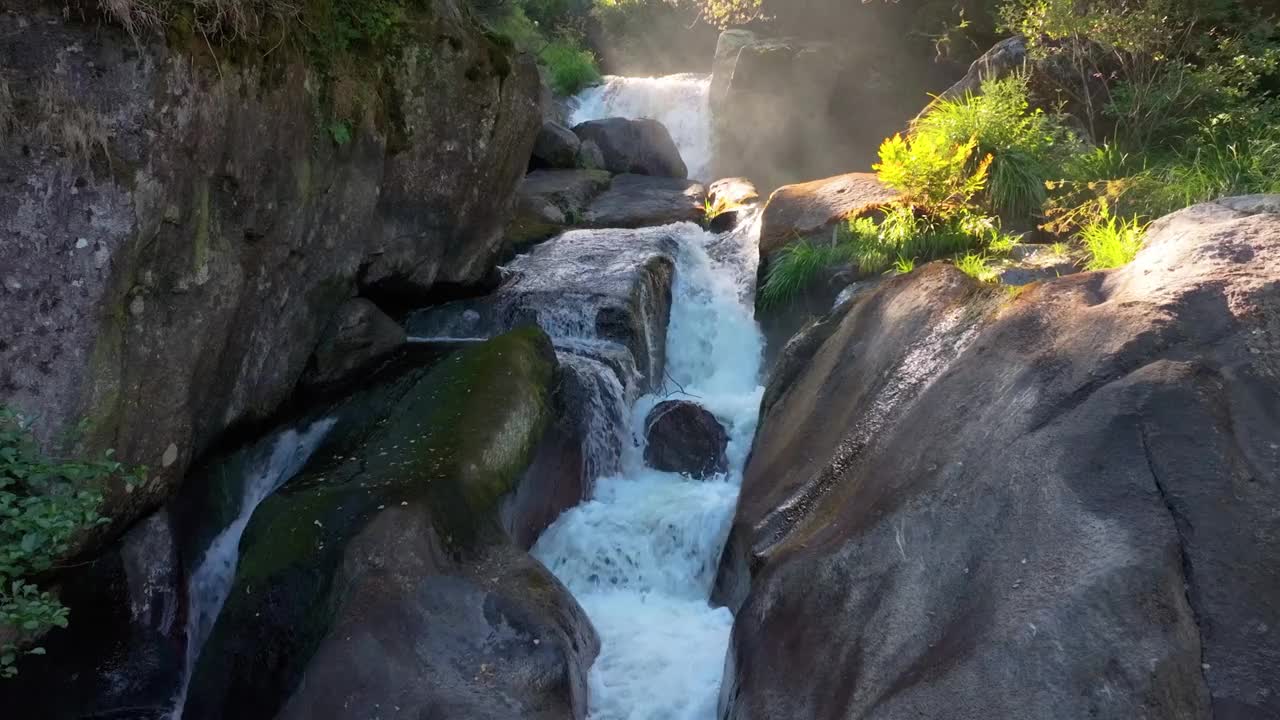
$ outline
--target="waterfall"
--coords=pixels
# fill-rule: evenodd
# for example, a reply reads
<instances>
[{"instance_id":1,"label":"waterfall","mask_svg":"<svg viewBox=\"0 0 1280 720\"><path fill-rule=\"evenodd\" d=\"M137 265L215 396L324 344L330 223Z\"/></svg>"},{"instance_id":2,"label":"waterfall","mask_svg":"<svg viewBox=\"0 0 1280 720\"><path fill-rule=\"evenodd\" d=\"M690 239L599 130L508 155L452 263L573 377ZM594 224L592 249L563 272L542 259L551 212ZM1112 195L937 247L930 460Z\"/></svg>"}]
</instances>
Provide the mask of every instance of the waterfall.
<instances>
[{"instance_id":1,"label":"waterfall","mask_svg":"<svg viewBox=\"0 0 1280 720\"><path fill-rule=\"evenodd\" d=\"M570 119L571 124L609 117L652 118L664 124L671 134L688 168L690 178L703 182L710 182L712 131L709 97L710 75L679 74L664 77L644 78L607 76L602 84L586 89L574 98L574 107Z\"/></svg>"},{"instance_id":2,"label":"waterfall","mask_svg":"<svg viewBox=\"0 0 1280 720\"><path fill-rule=\"evenodd\" d=\"M236 518L213 539L200 562L188 579L187 595L189 604L187 626L187 648L183 684L175 703L172 720L180 720L183 713L186 695L200 653L229 594L238 564L240 540L256 508L267 498L301 470L335 423L335 419L324 419L312 423L302 430L291 429L281 433L261 448L260 455L249 462L243 489L243 498Z\"/></svg>"},{"instance_id":3,"label":"waterfall","mask_svg":"<svg viewBox=\"0 0 1280 720\"><path fill-rule=\"evenodd\" d=\"M565 583L588 613L601 637L602 650L590 673L590 715L593 720L713 720L733 618L726 608L712 608L708 601L719 557L735 507L743 470L753 437L762 389L760 382L762 339L753 316L749 289L755 275L755 237L752 231L716 237L691 224L675 226L679 244L666 350L668 383L661 394L646 394L635 401L628 418L620 472L599 478L592 499L562 515L538 540L533 553ZM728 428L730 470L725 477L701 482L648 468L643 464L644 420L649 410L666 396L692 399L710 410Z\"/></svg>"}]
</instances>

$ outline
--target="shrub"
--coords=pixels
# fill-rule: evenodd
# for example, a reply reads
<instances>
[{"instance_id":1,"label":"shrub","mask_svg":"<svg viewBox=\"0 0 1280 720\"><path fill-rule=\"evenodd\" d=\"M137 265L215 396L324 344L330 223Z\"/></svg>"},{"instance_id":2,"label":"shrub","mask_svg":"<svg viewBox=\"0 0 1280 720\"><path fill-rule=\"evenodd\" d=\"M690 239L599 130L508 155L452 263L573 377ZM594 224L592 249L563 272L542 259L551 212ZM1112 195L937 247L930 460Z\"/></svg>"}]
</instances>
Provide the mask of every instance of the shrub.
<instances>
[{"instance_id":1,"label":"shrub","mask_svg":"<svg viewBox=\"0 0 1280 720\"><path fill-rule=\"evenodd\" d=\"M1090 258L1086 266L1088 270L1102 270L1120 267L1132 261L1141 248L1145 226L1136 217L1125 221L1112 213L1104 207L1099 217L1082 228L1078 235Z\"/></svg>"},{"instance_id":2,"label":"shrub","mask_svg":"<svg viewBox=\"0 0 1280 720\"><path fill-rule=\"evenodd\" d=\"M560 95L573 95L588 86L601 81L601 76L594 54L569 37L563 37L546 45L538 54L539 61L549 70L551 87Z\"/></svg>"},{"instance_id":3,"label":"shrub","mask_svg":"<svg viewBox=\"0 0 1280 720\"><path fill-rule=\"evenodd\" d=\"M1038 109L1031 110L1026 77L1020 75L984 82L980 95L969 94L958 100L939 99L912 129L913 139L932 138L923 146L940 148L961 147L973 141L974 147L965 170L970 174L975 173L980 158L990 158L989 177L985 185L985 198L992 210L1010 217L1026 216L1039 211L1046 197L1045 183L1053 178L1056 166L1074 147L1073 138L1061 124Z\"/></svg>"},{"instance_id":4,"label":"shrub","mask_svg":"<svg viewBox=\"0 0 1280 720\"><path fill-rule=\"evenodd\" d=\"M904 139L900 134L886 140L881 146L879 152L880 162L872 166L881 181L902 193L908 201L936 208L966 206L986 185L991 157L986 157L973 164L977 144L976 140L955 144L940 134L914 134Z\"/></svg>"},{"instance_id":5,"label":"shrub","mask_svg":"<svg viewBox=\"0 0 1280 720\"><path fill-rule=\"evenodd\" d=\"M69 461L50 458L38 450L25 424L11 411L0 406L0 579L0 625L15 629L23 639L32 640L53 627L67 627L69 612L51 593L38 587L37 576L50 570L70 552L75 536L85 529L108 521L97 513L102 498L98 488L107 478L122 477L130 484L141 481L143 471L128 470L108 454L100 461ZM17 673L16 662L20 653L44 654L40 646L21 650L15 642L0 647L0 677L11 677Z\"/></svg>"}]
</instances>

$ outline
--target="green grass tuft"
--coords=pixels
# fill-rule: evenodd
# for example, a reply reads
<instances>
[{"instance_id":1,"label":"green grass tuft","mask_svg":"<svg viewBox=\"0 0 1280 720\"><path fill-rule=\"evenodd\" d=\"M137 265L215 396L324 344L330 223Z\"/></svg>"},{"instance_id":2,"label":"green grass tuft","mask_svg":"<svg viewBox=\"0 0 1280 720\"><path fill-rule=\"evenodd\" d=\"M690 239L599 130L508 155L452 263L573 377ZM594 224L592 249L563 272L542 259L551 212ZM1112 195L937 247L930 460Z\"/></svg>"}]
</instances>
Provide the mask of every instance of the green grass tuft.
<instances>
[{"instance_id":1,"label":"green grass tuft","mask_svg":"<svg viewBox=\"0 0 1280 720\"><path fill-rule=\"evenodd\" d=\"M1084 226L1081 230L1079 236L1089 255L1089 260L1086 266L1088 270L1102 270L1115 268L1125 265L1134 259L1141 248L1145 227L1136 217L1125 221L1104 209L1100 218Z\"/></svg>"}]
</instances>

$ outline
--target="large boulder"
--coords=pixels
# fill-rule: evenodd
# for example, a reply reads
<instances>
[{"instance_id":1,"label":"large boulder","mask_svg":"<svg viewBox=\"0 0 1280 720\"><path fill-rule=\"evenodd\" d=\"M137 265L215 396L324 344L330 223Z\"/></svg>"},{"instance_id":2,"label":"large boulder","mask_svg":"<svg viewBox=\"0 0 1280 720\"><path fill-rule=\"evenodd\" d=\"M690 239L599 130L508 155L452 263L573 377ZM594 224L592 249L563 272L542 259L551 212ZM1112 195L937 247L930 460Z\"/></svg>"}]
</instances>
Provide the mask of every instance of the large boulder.
<instances>
[{"instance_id":1,"label":"large boulder","mask_svg":"<svg viewBox=\"0 0 1280 720\"><path fill-rule=\"evenodd\" d=\"M548 168L553 169L573 169L578 167L578 161L581 150L581 141L571 129L555 121L547 120L543 124L535 140L531 162L534 169Z\"/></svg>"},{"instance_id":2,"label":"large boulder","mask_svg":"<svg viewBox=\"0 0 1280 720\"><path fill-rule=\"evenodd\" d=\"M709 411L694 402L675 400L661 402L652 409L645 420L646 443L644 457L646 465L662 471L680 473L699 479L726 472L728 468L726 452L729 438L725 429Z\"/></svg>"},{"instance_id":3,"label":"large boulder","mask_svg":"<svg viewBox=\"0 0 1280 720\"><path fill-rule=\"evenodd\" d=\"M537 170L528 174L521 183L518 191L515 212L505 234L513 249L520 250L531 244L548 238L582 222L591 203L612 184L612 178L607 171L583 169L561 170Z\"/></svg>"},{"instance_id":4,"label":"large boulder","mask_svg":"<svg viewBox=\"0 0 1280 720\"><path fill-rule=\"evenodd\" d=\"M836 224L854 218L872 214L900 196L898 192L885 186L873 173L848 173L842 175L781 187L771 194L762 215L760 238L760 253L762 258L767 258L793 241L819 234L828 235Z\"/></svg>"},{"instance_id":5,"label":"large boulder","mask_svg":"<svg viewBox=\"0 0 1280 720\"><path fill-rule=\"evenodd\" d=\"M369 300L356 297L340 307L322 337L309 363L303 382L309 385L326 385L349 378L357 371L387 356L403 345L406 340L405 330Z\"/></svg>"},{"instance_id":6,"label":"large boulder","mask_svg":"<svg viewBox=\"0 0 1280 720\"><path fill-rule=\"evenodd\" d=\"M258 508L245 532L235 582L197 666L186 705L186 718L365 718L373 707L394 708L418 717L447 707L459 716L488 719L523 717L565 720L586 716L586 670L598 650L598 640L583 611L554 577L512 541L513 519L502 508L528 473L554 421L555 355L544 333L527 328L463 350L425 372L411 373L392 383L391 400L376 417L340 411L326 441L301 475Z\"/></svg>"},{"instance_id":7,"label":"large boulder","mask_svg":"<svg viewBox=\"0 0 1280 720\"><path fill-rule=\"evenodd\" d=\"M761 424L718 580L717 598L739 609L721 697L721 717L894 718L1260 718L1280 715L1275 672L1280 646L1280 567L1270 560L1280 554L1280 365L1280 197L1232 199L1190 208L1153 224L1138 259L1124 268L1033 284L1016 296L983 288L945 263L889 280L854 300L797 348L766 394Z\"/></svg>"},{"instance_id":8,"label":"large boulder","mask_svg":"<svg viewBox=\"0 0 1280 720\"><path fill-rule=\"evenodd\" d=\"M115 521L105 532L125 527L168 497L192 458L209 448L227 427L262 422L292 393L337 309L357 293L394 304L446 287L475 285L488 275L501 249L503 231L538 128L538 81L531 59L515 55L480 26L459 0L430 0L406 17L407 42L375 58L376 67L332 59L337 81L373 94L369 119L332 117L330 89L302 52L225 52L184 36L130 33L39 0L17 0L0 11L0 61L18 121L0 141L0 176L9 180L0 196L0 325L8 329L0 348L0 402L41 418L40 437L51 442L85 418L84 451L114 448L120 460L150 467L150 481L128 493L111 487L105 512Z\"/></svg>"},{"instance_id":9,"label":"large boulder","mask_svg":"<svg viewBox=\"0 0 1280 720\"><path fill-rule=\"evenodd\" d=\"M413 313L406 322L411 335L421 338L489 338L525 324L538 324L549 333L561 351L591 355L610 366L631 390L653 391L664 383L665 349L679 226L659 228L570 231L540 245L508 265L508 278L494 294L480 298L456 301Z\"/></svg>"},{"instance_id":10,"label":"large boulder","mask_svg":"<svg viewBox=\"0 0 1280 720\"><path fill-rule=\"evenodd\" d=\"M705 213L705 189L701 184L683 179L626 174L615 177L609 189L601 194L591 203L581 221L583 226L601 228L635 228L665 225L678 222L700 222Z\"/></svg>"},{"instance_id":11,"label":"large boulder","mask_svg":"<svg viewBox=\"0 0 1280 720\"><path fill-rule=\"evenodd\" d=\"M615 174L629 173L662 177L687 178L688 171L678 149L667 128L656 119L630 119L617 117L588 121L574 126L573 131L584 143L590 142L599 147L604 163L603 168Z\"/></svg>"}]
</instances>

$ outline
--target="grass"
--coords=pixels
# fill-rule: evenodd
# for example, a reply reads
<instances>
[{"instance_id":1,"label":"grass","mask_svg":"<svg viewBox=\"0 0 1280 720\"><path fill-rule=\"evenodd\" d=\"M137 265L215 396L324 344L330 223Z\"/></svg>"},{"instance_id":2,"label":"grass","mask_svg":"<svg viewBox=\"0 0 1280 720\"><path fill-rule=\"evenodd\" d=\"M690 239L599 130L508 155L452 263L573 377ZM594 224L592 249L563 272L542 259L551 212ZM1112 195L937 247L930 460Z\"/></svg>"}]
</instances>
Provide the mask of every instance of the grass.
<instances>
[{"instance_id":1,"label":"grass","mask_svg":"<svg viewBox=\"0 0 1280 720\"><path fill-rule=\"evenodd\" d=\"M884 217L878 224L870 218L856 218L836 227L829 243L804 238L786 247L770 265L759 294L762 306L769 307L784 303L796 297L826 273L842 266L850 266L865 275L887 272L907 273L912 271L916 264L950 256L985 251L994 242L1007 242L996 219L964 211L938 216L911 205L897 204L889 207Z\"/></svg>"},{"instance_id":2,"label":"grass","mask_svg":"<svg viewBox=\"0 0 1280 720\"><path fill-rule=\"evenodd\" d=\"M975 253L968 253L958 258L954 262L956 267L966 274L980 282L989 283L998 281L999 273L989 263L986 255Z\"/></svg>"},{"instance_id":3,"label":"grass","mask_svg":"<svg viewBox=\"0 0 1280 720\"><path fill-rule=\"evenodd\" d=\"M1028 82L1024 75L983 82L981 94L969 94L960 99L939 99L926 115L917 121L911 131L913 139L942 148L961 147L968 143L975 145L965 170L974 173L981 158L990 157L989 175L985 188L985 198L991 210L1009 217L1022 217L1038 212L1047 197L1046 182L1051 179L1061 158L1075 147L1072 137L1057 120L1030 106Z\"/></svg>"},{"instance_id":4,"label":"grass","mask_svg":"<svg viewBox=\"0 0 1280 720\"><path fill-rule=\"evenodd\" d=\"M1145 226L1137 217L1125 220L1106 210L1100 218L1084 226L1079 233L1079 237L1089 256L1086 268L1090 270L1104 270L1120 267L1132 261L1141 248Z\"/></svg>"},{"instance_id":5,"label":"grass","mask_svg":"<svg viewBox=\"0 0 1280 720\"><path fill-rule=\"evenodd\" d=\"M577 41L567 37L563 37L547 44L537 56L539 60L549 71L551 88L557 93L564 96L573 95L585 88L598 82L602 79L595 56L591 51L586 49Z\"/></svg>"}]
</instances>

